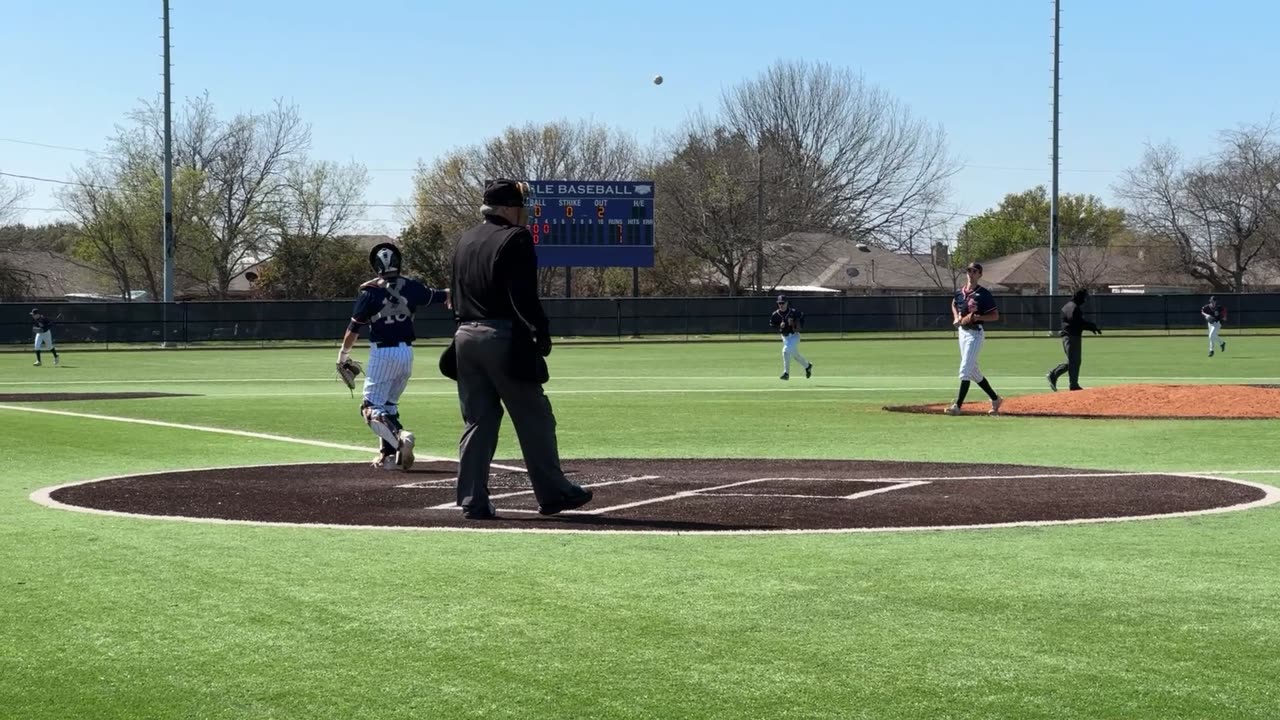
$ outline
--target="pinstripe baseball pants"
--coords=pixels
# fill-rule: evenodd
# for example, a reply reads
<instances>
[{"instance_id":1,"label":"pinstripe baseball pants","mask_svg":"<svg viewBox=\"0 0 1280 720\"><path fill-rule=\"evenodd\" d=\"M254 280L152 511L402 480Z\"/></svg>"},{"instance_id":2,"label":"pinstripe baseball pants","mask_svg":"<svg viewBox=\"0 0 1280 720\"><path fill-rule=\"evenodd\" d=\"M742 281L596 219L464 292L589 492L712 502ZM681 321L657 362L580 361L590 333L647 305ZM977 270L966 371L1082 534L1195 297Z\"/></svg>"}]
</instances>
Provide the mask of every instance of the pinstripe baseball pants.
<instances>
[{"instance_id":1,"label":"pinstripe baseball pants","mask_svg":"<svg viewBox=\"0 0 1280 720\"><path fill-rule=\"evenodd\" d=\"M398 400L406 388L412 373L414 355L412 346L405 344L386 347L371 347L363 390L363 398L374 416L383 415L398 416Z\"/></svg>"}]
</instances>

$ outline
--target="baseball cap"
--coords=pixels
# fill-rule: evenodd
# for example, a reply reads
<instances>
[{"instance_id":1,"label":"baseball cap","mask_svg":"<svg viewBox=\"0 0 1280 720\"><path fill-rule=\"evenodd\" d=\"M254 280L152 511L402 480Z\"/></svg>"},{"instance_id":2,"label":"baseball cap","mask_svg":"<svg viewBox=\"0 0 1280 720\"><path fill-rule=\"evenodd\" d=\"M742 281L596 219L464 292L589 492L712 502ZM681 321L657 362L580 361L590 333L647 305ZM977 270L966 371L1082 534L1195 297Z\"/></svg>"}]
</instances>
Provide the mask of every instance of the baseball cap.
<instances>
[{"instance_id":1,"label":"baseball cap","mask_svg":"<svg viewBox=\"0 0 1280 720\"><path fill-rule=\"evenodd\" d=\"M527 183L520 182L503 178L488 182L485 188L483 198L484 204L493 207L522 207L525 203L525 198L528 187Z\"/></svg>"},{"instance_id":2,"label":"baseball cap","mask_svg":"<svg viewBox=\"0 0 1280 720\"><path fill-rule=\"evenodd\" d=\"M40 313L40 312L39 308L33 308L30 312L30 314L34 315Z\"/></svg>"},{"instance_id":3,"label":"baseball cap","mask_svg":"<svg viewBox=\"0 0 1280 720\"><path fill-rule=\"evenodd\" d=\"M788 301L787 297L784 295L779 295L777 298L776 302L780 304L783 303L787 303Z\"/></svg>"},{"instance_id":4,"label":"baseball cap","mask_svg":"<svg viewBox=\"0 0 1280 720\"><path fill-rule=\"evenodd\" d=\"M983 272L983 267L980 263L976 262L970 262L966 267L966 271L975 270L979 272Z\"/></svg>"}]
</instances>

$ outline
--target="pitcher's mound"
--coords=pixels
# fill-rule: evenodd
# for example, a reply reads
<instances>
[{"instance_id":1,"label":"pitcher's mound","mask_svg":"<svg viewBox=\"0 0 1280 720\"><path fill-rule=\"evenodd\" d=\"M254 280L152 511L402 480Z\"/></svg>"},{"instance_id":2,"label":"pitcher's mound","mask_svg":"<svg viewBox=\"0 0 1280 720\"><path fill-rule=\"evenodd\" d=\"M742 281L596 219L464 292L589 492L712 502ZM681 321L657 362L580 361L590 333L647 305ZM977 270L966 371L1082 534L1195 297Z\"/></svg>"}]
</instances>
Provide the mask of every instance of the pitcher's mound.
<instances>
[{"instance_id":1,"label":"pitcher's mound","mask_svg":"<svg viewBox=\"0 0 1280 720\"><path fill-rule=\"evenodd\" d=\"M1280 388L1242 385L1171 385L1143 384L1099 387L1076 391L1064 391L1006 398L1001 409L1001 415L1061 417L1136 419L1280 419ZM950 403L944 404L885 407L888 411L941 414ZM977 400L971 393L963 414L986 414L991 405L979 391Z\"/></svg>"}]
</instances>

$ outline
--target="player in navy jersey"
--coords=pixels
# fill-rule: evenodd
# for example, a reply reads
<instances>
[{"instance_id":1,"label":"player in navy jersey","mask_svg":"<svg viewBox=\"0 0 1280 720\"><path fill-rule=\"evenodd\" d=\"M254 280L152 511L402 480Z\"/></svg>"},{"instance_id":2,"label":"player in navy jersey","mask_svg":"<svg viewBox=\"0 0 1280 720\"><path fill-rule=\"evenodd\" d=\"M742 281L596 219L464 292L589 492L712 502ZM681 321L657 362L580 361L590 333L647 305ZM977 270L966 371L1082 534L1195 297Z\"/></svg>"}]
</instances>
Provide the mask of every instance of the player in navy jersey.
<instances>
[{"instance_id":1,"label":"player in navy jersey","mask_svg":"<svg viewBox=\"0 0 1280 720\"><path fill-rule=\"evenodd\" d=\"M378 277L361 285L354 307L351 321L343 338L338 363L346 362L362 328L368 326L371 346L363 392L361 412L367 424L380 439L380 451L373 464L380 469L408 469L413 465L415 436L401 425L398 402L412 374L415 311L420 307L438 303L448 304L448 291L429 288L419 281L400 276L401 253L393 244L383 243L374 247L370 255L370 263Z\"/></svg>"},{"instance_id":2,"label":"player in navy jersey","mask_svg":"<svg viewBox=\"0 0 1280 720\"><path fill-rule=\"evenodd\" d=\"M988 289L980 285L983 269L980 263L973 262L966 267L967 284L955 294L952 305L953 323L958 329L961 360L959 375L961 381L956 401L944 411L949 415L959 415L972 382L976 382L991 400L990 415L998 415L1002 402L979 368L978 358L985 340L984 323L998 321L1000 316L993 296Z\"/></svg>"},{"instance_id":3,"label":"player in navy jersey","mask_svg":"<svg viewBox=\"0 0 1280 720\"><path fill-rule=\"evenodd\" d=\"M776 302L777 309L772 313L770 320L770 326L781 334L783 345L783 371L780 379L785 381L789 379L790 362L793 357L804 367L806 379L812 376L813 364L806 360L799 352L800 331L803 326L804 316L803 312L791 305L785 295L779 295Z\"/></svg>"},{"instance_id":4,"label":"player in navy jersey","mask_svg":"<svg viewBox=\"0 0 1280 720\"><path fill-rule=\"evenodd\" d=\"M1226 318L1226 309L1218 304L1215 297L1211 296L1208 304L1201 308L1201 314L1207 324L1209 340L1209 357L1214 357L1216 348L1225 353L1226 343L1220 339L1221 324Z\"/></svg>"},{"instance_id":5,"label":"player in navy jersey","mask_svg":"<svg viewBox=\"0 0 1280 720\"><path fill-rule=\"evenodd\" d=\"M60 358L52 337L52 331L53 323L38 309L31 309L31 315L35 337L34 347L36 358L34 365L38 367L42 365L42 351L48 349L53 353L55 367L60 364Z\"/></svg>"}]
</instances>

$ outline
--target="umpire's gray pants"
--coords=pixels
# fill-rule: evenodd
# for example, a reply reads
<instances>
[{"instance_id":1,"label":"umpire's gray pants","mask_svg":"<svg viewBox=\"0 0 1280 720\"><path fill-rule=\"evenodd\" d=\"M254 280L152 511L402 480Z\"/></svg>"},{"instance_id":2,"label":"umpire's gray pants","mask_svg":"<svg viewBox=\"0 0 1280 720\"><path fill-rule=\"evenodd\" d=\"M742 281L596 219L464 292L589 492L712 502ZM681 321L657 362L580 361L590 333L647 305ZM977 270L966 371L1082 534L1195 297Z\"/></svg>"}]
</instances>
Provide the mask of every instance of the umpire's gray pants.
<instances>
[{"instance_id":1,"label":"umpire's gray pants","mask_svg":"<svg viewBox=\"0 0 1280 720\"><path fill-rule=\"evenodd\" d=\"M512 334L509 326L465 322L459 325L455 337L458 373L457 385L464 428L459 444L460 464L457 485L457 505L464 507L484 508L489 499L488 482L490 467L497 445L504 404L511 415L536 499L541 506L581 491L567 480L561 468L555 429L556 423L551 406L540 384L511 378L509 367Z\"/></svg>"}]
</instances>

